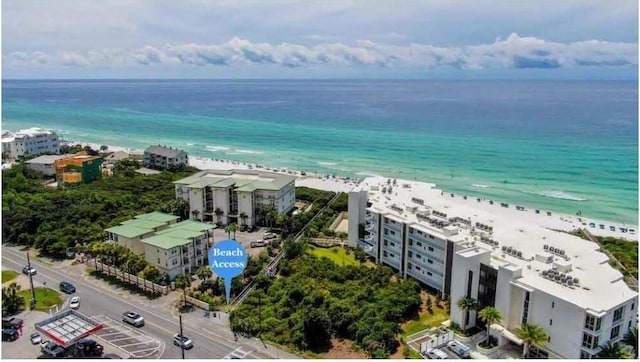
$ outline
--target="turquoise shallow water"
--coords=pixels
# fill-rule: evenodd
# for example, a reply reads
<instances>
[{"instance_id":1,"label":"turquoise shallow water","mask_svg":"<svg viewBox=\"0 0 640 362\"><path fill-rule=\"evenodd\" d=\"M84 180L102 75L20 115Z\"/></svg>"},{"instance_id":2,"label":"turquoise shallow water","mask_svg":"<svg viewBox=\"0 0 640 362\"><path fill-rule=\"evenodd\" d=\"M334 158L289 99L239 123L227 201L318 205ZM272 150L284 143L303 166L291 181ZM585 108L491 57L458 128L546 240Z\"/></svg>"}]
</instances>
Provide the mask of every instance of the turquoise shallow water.
<instances>
[{"instance_id":1,"label":"turquoise shallow water","mask_svg":"<svg viewBox=\"0 0 640 362\"><path fill-rule=\"evenodd\" d=\"M637 84L633 82L532 82L332 81L3 81L3 130L38 126L57 129L68 139L139 148L158 143L180 147L194 155L260 163L266 165L356 177L376 174L434 182L446 190L568 213L580 211L586 216L633 223L638 222L638 153Z\"/></svg>"}]
</instances>

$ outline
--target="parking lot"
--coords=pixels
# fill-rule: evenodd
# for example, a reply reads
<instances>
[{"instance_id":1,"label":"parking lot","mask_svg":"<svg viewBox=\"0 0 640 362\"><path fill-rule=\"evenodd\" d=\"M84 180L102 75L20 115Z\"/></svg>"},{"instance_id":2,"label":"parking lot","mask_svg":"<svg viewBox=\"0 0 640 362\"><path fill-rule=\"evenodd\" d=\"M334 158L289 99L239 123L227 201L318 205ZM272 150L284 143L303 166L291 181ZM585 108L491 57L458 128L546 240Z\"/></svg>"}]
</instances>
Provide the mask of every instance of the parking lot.
<instances>
[{"instance_id":1,"label":"parking lot","mask_svg":"<svg viewBox=\"0 0 640 362\"><path fill-rule=\"evenodd\" d=\"M93 336L116 348L133 358L138 358L157 359L163 354L165 346L165 342L159 340L146 334L135 328L127 325L122 322L106 316L98 315L100 316L92 316L93 319L100 321L104 325L103 329L94 334Z\"/></svg>"},{"instance_id":2,"label":"parking lot","mask_svg":"<svg viewBox=\"0 0 640 362\"><path fill-rule=\"evenodd\" d=\"M245 248L250 256L257 256L261 252L266 250L267 246L261 247L251 248L250 243L253 241L260 240L265 232L267 232L267 228L262 227L253 232L243 232L237 231L235 234L236 241L240 242ZM228 234L224 230L224 226L214 230L214 241L216 242L221 240L228 239ZM233 233L231 235L233 238Z\"/></svg>"},{"instance_id":3,"label":"parking lot","mask_svg":"<svg viewBox=\"0 0 640 362\"><path fill-rule=\"evenodd\" d=\"M241 348L243 347L238 347L233 351L223 358L224 359L261 359L251 354L251 351L246 351Z\"/></svg>"}]
</instances>

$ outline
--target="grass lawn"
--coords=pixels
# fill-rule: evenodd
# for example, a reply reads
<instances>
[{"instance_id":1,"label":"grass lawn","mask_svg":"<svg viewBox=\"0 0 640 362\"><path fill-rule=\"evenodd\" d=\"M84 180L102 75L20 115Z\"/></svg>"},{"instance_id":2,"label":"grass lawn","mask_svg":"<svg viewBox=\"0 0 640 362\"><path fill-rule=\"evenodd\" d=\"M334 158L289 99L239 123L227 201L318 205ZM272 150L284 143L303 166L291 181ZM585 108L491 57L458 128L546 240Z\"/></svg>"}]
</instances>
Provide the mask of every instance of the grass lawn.
<instances>
[{"instance_id":1,"label":"grass lawn","mask_svg":"<svg viewBox=\"0 0 640 362\"><path fill-rule=\"evenodd\" d=\"M63 301L60 296L59 292L53 289L42 287L36 287L35 289L36 299L37 301L35 309L39 311L48 312L50 307L56 304L60 306L62 305ZM31 299L31 294L30 290L21 290L18 294L24 297L25 303L25 308L28 309L29 303Z\"/></svg>"},{"instance_id":2,"label":"grass lawn","mask_svg":"<svg viewBox=\"0 0 640 362\"><path fill-rule=\"evenodd\" d=\"M333 261L338 265L360 265L353 254L347 255L345 248L341 247L324 248L316 247L310 247L310 252L315 255L319 257L326 257Z\"/></svg>"},{"instance_id":3,"label":"grass lawn","mask_svg":"<svg viewBox=\"0 0 640 362\"><path fill-rule=\"evenodd\" d=\"M402 326L402 331L401 335L405 338L410 335L418 332L422 330L427 329L434 327L440 326L440 324L448 319L449 317L445 310L446 309L433 307L433 314L426 311L420 315L419 319L410 321L406 323Z\"/></svg>"},{"instance_id":4,"label":"grass lawn","mask_svg":"<svg viewBox=\"0 0 640 362\"><path fill-rule=\"evenodd\" d=\"M3 284L5 284L4 283L16 278L18 275L18 273L14 271L8 270L2 270L2 275L1 280Z\"/></svg>"}]
</instances>

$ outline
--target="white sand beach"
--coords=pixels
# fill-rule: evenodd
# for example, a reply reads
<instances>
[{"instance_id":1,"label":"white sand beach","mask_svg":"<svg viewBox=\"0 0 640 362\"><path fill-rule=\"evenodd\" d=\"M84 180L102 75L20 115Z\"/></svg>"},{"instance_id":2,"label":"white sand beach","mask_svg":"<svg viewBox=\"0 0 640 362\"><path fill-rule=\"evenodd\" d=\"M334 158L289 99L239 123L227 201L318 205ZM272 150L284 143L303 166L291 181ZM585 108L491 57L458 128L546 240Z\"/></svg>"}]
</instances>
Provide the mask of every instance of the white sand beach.
<instances>
[{"instance_id":1,"label":"white sand beach","mask_svg":"<svg viewBox=\"0 0 640 362\"><path fill-rule=\"evenodd\" d=\"M525 207L521 210L516 209L516 205L510 204L508 208L501 206L502 201L496 200L491 204L489 199L480 197L481 202L477 201L478 197L467 195L466 201L463 195L443 192L434 197L444 198L440 202L446 201L448 203L472 204L476 208L480 208L507 222L525 217L543 227L554 230L571 231L582 228L589 230L592 234L600 236L610 236L629 240L638 241L638 226L623 223L590 218L553 212L549 215L546 210L539 209L539 214L535 208ZM356 180L343 177L324 175L282 168L272 168L268 166L228 160L217 159L195 156L189 156L189 165L202 170L209 169L225 170L232 169L250 169L289 174L297 177L296 186L302 186L336 192L349 192L361 183L361 180ZM109 151L120 151L142 153L143 151L123 147L107 145ZM97 144L77 141L71 141L70 144L77 144L88 145L95 149L99 149L101 145ZM622 232L621 228L628 231Z\"/></svg>"}]
</instances>

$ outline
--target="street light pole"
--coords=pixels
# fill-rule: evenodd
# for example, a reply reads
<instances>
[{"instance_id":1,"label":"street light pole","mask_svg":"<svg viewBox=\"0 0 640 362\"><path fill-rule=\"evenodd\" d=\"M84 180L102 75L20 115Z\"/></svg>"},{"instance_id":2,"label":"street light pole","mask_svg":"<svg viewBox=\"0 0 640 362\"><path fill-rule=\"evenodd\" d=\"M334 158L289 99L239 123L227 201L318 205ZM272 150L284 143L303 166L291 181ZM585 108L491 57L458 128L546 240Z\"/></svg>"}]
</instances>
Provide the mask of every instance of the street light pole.
<instances>
[{"instance_id":1,"label":"street light pole","mask_svg":"<svg viewBox=\"0 0 640 362\"><path fill-rule=\"evenodd\" d=\"M27 264L28 269L29 279L32 298L30 302L30 309L34 309L37 302L34 288L33 283L33 276L31 271L31 267L29 253L27 250L27 258L28 266Z\"/></svg>"},{"instance_id":2,"label":"street light pole","mask_svg":"<svg viewBox=\"0 0 640 362\"><path fill-rule=\"evenodd\" d=\"M185 359L185 351L183 339L184 337L183 333L182 318L181 314L179 315L180 333L180 344L182 356L182 359Z\"/></svg>"}]
</instances>

